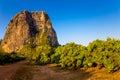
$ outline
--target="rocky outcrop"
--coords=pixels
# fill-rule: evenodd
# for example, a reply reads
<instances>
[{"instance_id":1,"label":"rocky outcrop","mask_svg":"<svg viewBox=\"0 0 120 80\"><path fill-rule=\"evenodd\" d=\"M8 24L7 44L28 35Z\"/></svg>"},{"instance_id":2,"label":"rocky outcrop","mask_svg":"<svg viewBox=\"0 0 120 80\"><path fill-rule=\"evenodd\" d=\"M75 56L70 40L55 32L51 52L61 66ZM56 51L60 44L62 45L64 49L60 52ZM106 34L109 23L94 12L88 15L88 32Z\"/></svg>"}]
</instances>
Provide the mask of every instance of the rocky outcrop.
<instances>
[{"instance_id":1,"label":"rocky outcrop","mask_svg":"<svg viewBox=\"0 0 120 80\"><path fill-rule=\"evenodd\" d=\"M0 41L0 45L1 47L2 40L1 38Z\"/></svg>"},{"instance_id":2,"label":"rocky outcrop","mask_svg":"<svg viewBox=\"0 0 120 80\"><path fill-rule=\"evenodd\" d=\"M16 52L20 50L24 45L29 44L31 43L31 39L34 44L34 45L38 46L36 45L41 45L48 44L52 46L57 46L58 44L58 42L55 30L52 28L52 24L48 15L44 12L29 12L25 10L26 11L23 11L17 14L11 19L9 24L8 25L7 30L1 45L2 45L3 50L6 52L14 52L12 51Z\"/></svg>"}]
</instances>

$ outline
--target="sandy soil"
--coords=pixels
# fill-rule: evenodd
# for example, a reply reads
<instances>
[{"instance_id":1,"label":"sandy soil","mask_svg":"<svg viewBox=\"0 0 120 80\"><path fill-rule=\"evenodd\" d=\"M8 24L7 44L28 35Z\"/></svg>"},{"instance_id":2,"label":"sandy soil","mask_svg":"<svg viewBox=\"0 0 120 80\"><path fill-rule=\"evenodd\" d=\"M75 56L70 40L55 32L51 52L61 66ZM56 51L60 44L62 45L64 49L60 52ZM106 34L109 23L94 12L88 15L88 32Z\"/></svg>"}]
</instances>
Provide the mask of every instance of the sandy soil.
<instances>
[{"instance_id":1,"label":"sandy soil","mask_svg":"<svg viewBox=\"0 0 120 80\"><path fill-rule=\"evenodd\" d=\"M52 67L48 65L40 66L34 65L30 66L32 65L25 65L26 63L26 61L23 61L19 62L12 64L1 66L0 67L0 80L87 80L87 77L88 79L91 75L90 76L89 72L82 72L75 70L77 71L71 70L65 70L59 69L55 67Z\"/></svg>"},{"instance_id":2,"label":"sandy soil","mask_svg":"<svg viewBox=\"0 0 120 80\"><path fill-rule=\"evenodd\" d=\"M27 62L23 61L20 61L22 62L17 62L13 64L11 64L0 66L0 80L8 80L20 67L25 63Z\"/></svg>"},{"instance_id":3,"label":"sandy soil","mask_svg":"<svg viewBox=\"0 0 120 80\"><path fill-rule=\"evenodd\" d=\"M120 80L120 71L118 71L114 73L110 73L104 68L99 70L96 68L89 68L85 70L84 69L78 70L69 70L61 69L57 67L54 67L50 65L41 65L43 66L35 65L26 65L26 61L23 61L19 62L12 64L1 66L0 67L0 80Z\"/></svg>"},{"instance_id":4,"label":"sandy soil","mask_svg":"<svg viewBox=\"0 0 120 80\"><path fill-rule=\"evenodd\" d=\"M50 65L46 65L44 66L33 66L31 73L33 74L33 79L31 80L86 80L92 75L88 72L82 72L78 70L62 70L58 68L49 66Z\"/></svg>"}]
</instances>

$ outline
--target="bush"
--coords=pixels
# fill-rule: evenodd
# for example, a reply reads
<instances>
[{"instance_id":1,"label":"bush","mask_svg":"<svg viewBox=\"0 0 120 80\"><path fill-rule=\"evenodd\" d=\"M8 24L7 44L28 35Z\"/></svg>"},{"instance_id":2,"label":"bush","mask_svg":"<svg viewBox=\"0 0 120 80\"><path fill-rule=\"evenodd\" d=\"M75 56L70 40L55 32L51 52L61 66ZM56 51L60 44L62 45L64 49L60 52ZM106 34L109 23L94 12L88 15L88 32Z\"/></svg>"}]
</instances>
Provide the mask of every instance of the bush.
<instances>
[{"instance_id":1,"label":"bush","mask_svg":"<svg viewBox=\"0 0 120 80\"><path fill-rule=\"evenodd\" d=\"M51 58L50 57L54 52L53 53L53 48L52 47L48 45L43 45L45 46L37 46L36 49L36 54L33 54L33 56L35 59L35 63L38 64L46 64L51 62Z\"/></svg>"},{"instance_id":2,"label":"bush","mask_svg":"<svg viewBox=\"0 0 120 80\"><path fill-rule=\"evenodd\" d=\"M74 68L72 69L81 67L83 62L86 51L86 48L82 46L71 42L72 43L69 43L64 46L59 46L59 47L55 49L55 55L54 53L51 57L52 62L56 63L62 67L63 68L70 68L68 69Z\"/></svg>"},{"instance_id":3,"label":"bush","mask_svg":"<svg viewBox=\"0 0 120 80\"><path fill-rule=\"evenodd\" d=\"M5 53L1 55L0 56L0 65L6 64L9 63L18 62L16 61L24 60L26 58L22 56L20 56L16 53L12 52L14 53Z\"/></svg>"},{"instance_id":4,"label":"bush","mask_svg":"<svg viewBox=\"0 0 120 80\"><path fill-rule=\"evenodd\" d=\"M48 45L44 45L33 47L26 46L20 51L23 51L30 61L34 61L37 64L42 64L55 63L59 65L63 68L71 69L75 69L83 67L93 67L98 66L102 68L103 67L105 67L109 72L113 72L119 70L120 68L120 40L112 39L113 38L108 38L104 41L102 40L98 40L98 39L90 43L87 47L73 43L73 42L67 44L63 46L59 46L56 48L52 48L52 47Z\"/></svg>"},{"instance_id":5,"label":"bush","mask_svg":"<svg viewBox=\"0 0 120 80\"><path fill-rule=\"evenodd\" d=\"M20 50L20 54L22 54L26 56L30 63L32 62L36 64L46 64L51 62L51 58L50 57L54 52L54 48L49 45L44 45L31 47L31 45L27 45L25 46Z\"/></svg>"},{"instance_id":6,"label":"bush","mask_svg":"<svg viewBox=\"0 0 120 80\"><path fill-rule=\"evenodd\" d=\"M120 67L120 63L119 65L120 61L120 47L119 43L120 45L120 40L110 39L112 38L107 38L107 39L106 41L98 40L98 39L94 41L87 46L89 54L86 54L85 59L83 63L85 64L82 64L86 66L84 67L89 66L93 66L98 65L96 66L104 67L110 71L111 72L113 72L119 69Z\"/></svg>"},{"instance_id":7,"label":"bush","mask_svg":"<svg viewBox=\"0 0 120 80\"><path fill-rule=\"evenodd\" d=\"M58 46L55 50L55 54L51 55L51 62L58 64L61 56L62 51L63 52L62 48L64 48L62 46Z\"/></svg>"}]
</instances>

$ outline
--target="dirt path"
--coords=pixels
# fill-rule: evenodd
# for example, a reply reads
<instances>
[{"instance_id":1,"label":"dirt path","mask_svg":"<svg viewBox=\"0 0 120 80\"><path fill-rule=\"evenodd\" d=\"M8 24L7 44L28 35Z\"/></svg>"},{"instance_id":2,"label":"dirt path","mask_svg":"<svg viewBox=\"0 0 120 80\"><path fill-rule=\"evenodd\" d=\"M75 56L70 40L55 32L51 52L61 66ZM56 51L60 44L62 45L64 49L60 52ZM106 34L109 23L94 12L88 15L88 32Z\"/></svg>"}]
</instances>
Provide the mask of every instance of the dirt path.
<instances>
[{"instance_id":1,"label":"dirt path","mask_svg":"<svg viewBox=\"0 0 120 80\"><path fill-rule=\"evenodd\" d=\"M25 61L20 61L22 62L17 62L13 64L6 65L0 66L0 80L8 80L20 67L25 63L27 62Z\"/></svg>"},{"instance_id":2,"label":"dirt path","mask_svg":"<svg viewBox=\"0 0 120 80\"><path fill-rule=\"evenodd\" d=\"M100 70L96 71L96 69L94 68L90 68L86 71L78 70L64 70L57 67L54 67L50 65L41 65L43 66L37 65L24 65L28 62L24 61L20 61L22 62L19 62L12 64L1 66L0 67L0 80L120 80L120 71L116 72L112 74L113 73L108 73L104 68Z\"/></svg>"},{"instance_id":3,"label":"dirt path","mask_svg":"<svg viewBox=\"0 0 120 80\"><path fill-rule=\"evenodd\" d=\"M19 62L12 64L1 66L0 67L0 80L87 80L88 77L90 77L90 74L87 72L74 71L66 70L62 70L55 67L52 67L48 65L42 66L32 65L34 66L29 65L25 65L26 63L26 61L23 61Z\"/></svg>"},{"instance_id":4,"label":"dirt path","mask_svg":"<svg viewBox=\"0 0 120 80\"><path fill-rule=\"evenodd\" d=\"M92 75L88 72L82 72L78 70L79 71L75 70L62 70L55 67L52 67L48 65L44 65L46 66L33 66L31 73L33 74L33 79L31 80L88 80L88 78Z\"/></svg>"}]
</instances>

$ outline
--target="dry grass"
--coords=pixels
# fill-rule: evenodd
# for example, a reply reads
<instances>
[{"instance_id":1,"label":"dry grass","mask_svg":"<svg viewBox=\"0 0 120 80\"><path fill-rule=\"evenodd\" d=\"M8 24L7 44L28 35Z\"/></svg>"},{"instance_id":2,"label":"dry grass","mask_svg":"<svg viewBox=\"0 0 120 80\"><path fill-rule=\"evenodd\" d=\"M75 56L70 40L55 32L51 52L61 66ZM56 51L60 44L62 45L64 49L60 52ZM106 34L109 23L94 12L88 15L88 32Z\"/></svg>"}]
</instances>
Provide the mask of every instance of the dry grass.
<instances>
[{"instance_id":1,"label":"dry grass","mask_svg":"<svg viewBox=\"0 0 120 80\"><path fill-rule=\"evenodd\" d=\"M83 68L79 70L83 70L85 72L90 72L92 75L86 80L120 80L120 76L118 75L120 75L120 71L118 71L113 73L107 72L109 71L104 68L99 69L98 67L91 67L93 68L83 69Z\"/></svg>"}]
</instances>

